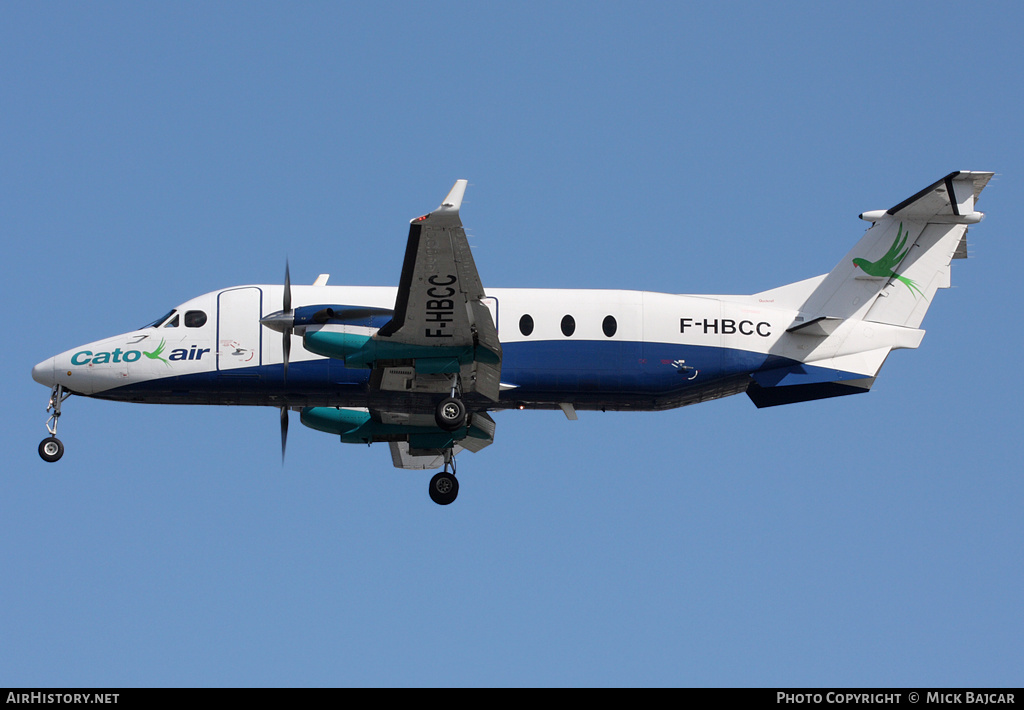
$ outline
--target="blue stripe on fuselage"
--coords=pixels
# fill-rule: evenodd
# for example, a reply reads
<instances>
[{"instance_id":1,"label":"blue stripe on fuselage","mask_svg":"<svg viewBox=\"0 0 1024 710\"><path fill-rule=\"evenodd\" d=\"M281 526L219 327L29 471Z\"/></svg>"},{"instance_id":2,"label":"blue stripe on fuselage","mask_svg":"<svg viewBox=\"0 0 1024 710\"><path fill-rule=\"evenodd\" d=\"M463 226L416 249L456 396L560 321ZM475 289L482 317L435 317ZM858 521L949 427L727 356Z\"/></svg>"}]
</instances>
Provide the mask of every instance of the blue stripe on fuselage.
<instances>
[{"instance_id":1,"label":"blue stripe on fuselage","mask_svg":"<svg viewBox=\"0 0 1024 710\"><path fill-rule=\"evenodd\" d=\"M857 378L864 376L801 365L795 361L773 355L733 349L682 344L620 341L541 340L504 343L501 381L517 387L503 394L502 399L574 402L575 397L587 398L599 393L611 401L632 402L706 386L718 381L754 373L797 367L822 381ZM341 406L351 406L365 395L370 370L346 368L341 360L321 359L291 362L285 383L281 364L168 377L128 385L96 394L101 398L125 400L194 403L282 404L337 403ZM758 379L768 385L771 377Z\"/></svg>"}]
</instances>

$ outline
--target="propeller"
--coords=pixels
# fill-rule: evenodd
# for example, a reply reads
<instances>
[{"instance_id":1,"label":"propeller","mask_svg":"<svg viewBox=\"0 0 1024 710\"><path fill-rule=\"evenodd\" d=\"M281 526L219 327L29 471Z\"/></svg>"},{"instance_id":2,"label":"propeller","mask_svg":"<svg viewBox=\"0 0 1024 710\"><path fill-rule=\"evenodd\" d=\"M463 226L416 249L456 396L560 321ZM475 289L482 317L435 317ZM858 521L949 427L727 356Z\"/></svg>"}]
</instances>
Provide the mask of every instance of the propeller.
<instances>
[{"instance_id":1,"label":"propeller","mask_svg":"<svg viewBox=\"0 0 1024 710\"><path fill-rule=\"evenodd\" d=\"M286 265L282 306L284 314L291 317L291 323L283 331L282 340L283 362L283 379L286 383L290 356L291 339L294 323L294 314L291 303L290 265L286 257ZM280 423L281 433L282 465L284 464L286 450L288 427L289 423L288 408L284 405L281 409Z\"/></svg>"},{"instance_id":2,"label":"propeller","mask_svg":"<svg viewBox=\"0 0 1024 710\"><path fill-rule=\"evenodd\" d=\"M292 306L292 300L289 263L286 258L284 285L281 311L269 314L260 320L262 325L282 333L283 373L284 382L286 382L290 357L291 341L294 330L295 316ZM280 410L281 448L283 465L285 458L289 418L287 406L282 406Z\"/></svg>"},{"instance_id":3,"label":"propeller","mask_svg":"<svg viewBox=\"0 0 1024 710\"><path fill-rule=\"evenodd\" d=\"M291 343L291 338L294 331L295 319L295 314L292 308L292 299L290 279L290 271L287 259L286 264L282 305L282 310L267 315L260 320L261 324L271 329L282 333L283 371L286 382L290 357Z\"/></svg>"},{"instance_id":4,"label":"propeller","mask_svg":"<svg viewBox=\"0 0 1024 710\"><path fill-rule=\"evenodd\" d=\"M283 304L283 309L284 313L291 317L291 324L283 332L283 339L282 343L283 351L283 369L284 379L286 382L290 355L292 330L294 326L294 312L292 311L291 300L290 270L288 261L286 257L286 267L284 283Z\"/></svg>"}]
</instances>

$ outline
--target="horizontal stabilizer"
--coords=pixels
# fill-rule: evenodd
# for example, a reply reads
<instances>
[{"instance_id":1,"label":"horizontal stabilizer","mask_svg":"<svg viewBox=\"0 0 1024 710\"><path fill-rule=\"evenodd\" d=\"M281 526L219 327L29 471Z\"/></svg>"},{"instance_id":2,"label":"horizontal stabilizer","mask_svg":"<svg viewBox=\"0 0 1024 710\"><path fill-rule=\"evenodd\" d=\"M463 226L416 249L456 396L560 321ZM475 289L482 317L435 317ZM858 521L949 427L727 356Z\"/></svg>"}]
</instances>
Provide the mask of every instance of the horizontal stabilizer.
<instances>
[{"instance_id":1,"label":"horizontal stabilizer","mask_svg":"<svg viewBox=\"0 0 1024 710\"><path fill-rule=\"evenodd\" d=\"M976 199L994 174L987 172L958 171L950 174L886 211L889 216L916 221L939 222L945 217L961 217L968 218L975 213L974 206Z\"/></svg>"}]
</instances>

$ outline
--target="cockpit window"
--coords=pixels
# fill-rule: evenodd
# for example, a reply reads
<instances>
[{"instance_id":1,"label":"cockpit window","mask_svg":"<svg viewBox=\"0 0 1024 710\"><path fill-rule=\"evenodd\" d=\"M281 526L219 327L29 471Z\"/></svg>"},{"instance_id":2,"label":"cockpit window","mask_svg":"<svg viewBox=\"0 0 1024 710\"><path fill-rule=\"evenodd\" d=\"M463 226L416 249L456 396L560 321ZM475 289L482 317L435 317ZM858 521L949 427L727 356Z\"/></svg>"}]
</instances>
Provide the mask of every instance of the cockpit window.
<instances>
[{"instance_id":1,"label":"cockpit window","mask_svg":"<svg viewBox=\"0 0 1024 710\"><path fill-rule=\"evenodd\" d=\"M159 318L144 326L140 329L154 328L159 326L171 317L176 312L176 308L171 310Z\"/></svg>"},{"instance_id":2,"label":"cockpit window","mask_svg":"<svg viewBox=\"0 0 1024 710\"><path fill-rule=\"evenodd\" d=\"M179 315L175 314L172 318L165 323L164 328L174 328L179 326Z\"/></svg>"},{"instance_id":3,"label":"cockpit window","mask_svg":"<svg viewBox=\"0 0 1024 710\"><path fill-rule=\"evenodd\" d=\"M207 316L204 311L194 310L185 312L184 321L185 326L189 328L199 328L206 324L207 320Z\"/></svg>"}]
</instances>

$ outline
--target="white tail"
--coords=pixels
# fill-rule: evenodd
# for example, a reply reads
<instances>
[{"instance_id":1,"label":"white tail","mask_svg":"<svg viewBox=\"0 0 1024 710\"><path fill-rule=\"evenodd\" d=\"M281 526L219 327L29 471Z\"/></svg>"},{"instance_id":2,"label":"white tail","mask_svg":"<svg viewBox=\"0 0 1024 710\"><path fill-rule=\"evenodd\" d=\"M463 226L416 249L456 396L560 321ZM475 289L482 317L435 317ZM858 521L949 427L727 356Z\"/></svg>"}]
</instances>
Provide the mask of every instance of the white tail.
<instances>
[{"instance_id":1,"label":"white tail","mask_svg":"<svg viewBox=\"0 0 1024 710\"><path fill-rule=\"evenodd\" d=\"M799 361L801 365L755 377L756 386L747 392L759 407L868 390L891 349L918 347L925 332L919 328L938 289L950 287L950 265L953 258L965 258L967 226L981 221L984 215L974 209L976 200L994 173L984 172L954 172L888 210L862 213L861 218L874 223L843 260L828 274L756 294L757 298L799 311L794 323L786 330L790 336L779 343L776 354Z\"/></svg>"},{"instance_id":2,"label":"white tail","mask_svg":"<svg viewBox=\"0 0 1024 710\"><path fill-rule=\"evenodd\" d=\"M965 238L968 225L980 222L984 215L974 210L975 201L994 173L987 172L954 172L889 210L863 213L861 217L873 222L872 226L841 262L823 280L799 308L806 320L822 317L846 319L851 318L914 328L919 327L937 290L950 286L950 259L966 256Z\"/></svg>"}]
</instances>

